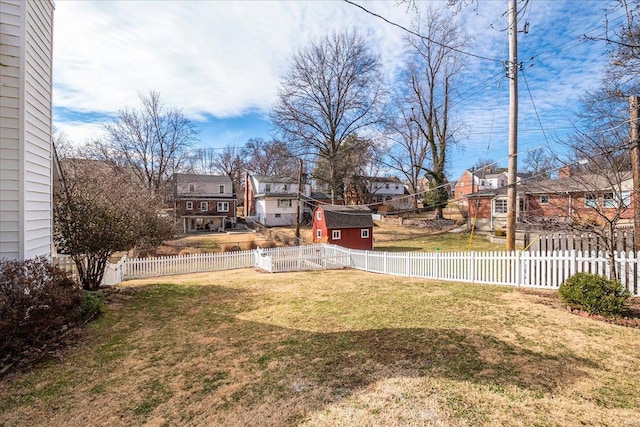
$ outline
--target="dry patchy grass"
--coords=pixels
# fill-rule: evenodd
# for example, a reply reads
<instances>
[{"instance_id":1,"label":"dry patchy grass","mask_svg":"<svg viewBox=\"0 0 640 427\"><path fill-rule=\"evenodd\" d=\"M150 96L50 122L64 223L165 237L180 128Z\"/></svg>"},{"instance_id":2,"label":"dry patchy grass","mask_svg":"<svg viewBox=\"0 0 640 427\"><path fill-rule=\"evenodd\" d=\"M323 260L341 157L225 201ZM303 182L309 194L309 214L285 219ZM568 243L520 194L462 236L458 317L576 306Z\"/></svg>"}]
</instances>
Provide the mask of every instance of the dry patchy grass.
<instances>
[{"instance_id":1,"label":"dry patchy grass","mask_svg":"<svg viewBox=\"0 0 640 427\"><path fill-rule=\"evenodd\" d=\"M397 278L346 270L268 275L250 269L128 282L116 296L105 316L87 328L85 340L68 350L61 360L53 360L27 373L9 375L0 382L0 426L60 425L180 425L361 426L365 425L448 426L504 425L515 426L640 426L640 396L637 392L640 331L574 316L558 307L555 292L524 292L511 288Z\"/></svg>"}]
</instances>

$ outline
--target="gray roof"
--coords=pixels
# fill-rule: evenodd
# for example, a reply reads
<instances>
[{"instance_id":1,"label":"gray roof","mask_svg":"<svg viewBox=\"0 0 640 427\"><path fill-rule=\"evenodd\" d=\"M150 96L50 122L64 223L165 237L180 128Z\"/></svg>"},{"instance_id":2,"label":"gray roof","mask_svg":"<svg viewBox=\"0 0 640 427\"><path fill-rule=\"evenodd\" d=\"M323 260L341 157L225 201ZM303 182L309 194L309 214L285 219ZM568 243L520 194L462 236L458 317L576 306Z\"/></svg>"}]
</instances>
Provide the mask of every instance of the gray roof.
<instances>
[{"instance_id":1,"label":"gray roof","mask_svg":"<svg viewBox=\"0 0 640 427\"><path fill-rule=\"evenodd\" d=\"M195 174L184 174L178 173L174 175L174 179L177 184L182 184L199 182L210 183L232 183L231 179L225 175L217 175Z\"/></svg>"},{"instance_id":2,"label":"gray roof","mask_svg":"<svg viewBox=\"0 0 640 427\"><path fill-rule=\"evenodd\" d=\"M297 184L297 179L290 177L277 177L257 175L254 175L253 178L257 180L259 182L265 183L286 184Z\"/></svg>"},{"instance_id":3,"label":"gray roof","mask_svg":"<svg viewBox=\"0 0 640 427\"><path fill-rule=\"evenodd\" d=\"M368 207L364 206L336 205L330 205L321 205L317 208L324 210L325 221L327 228L331 229L344 228L361 228L372 227L374 226L371 211Z\"/></svg>"}]
</instances>

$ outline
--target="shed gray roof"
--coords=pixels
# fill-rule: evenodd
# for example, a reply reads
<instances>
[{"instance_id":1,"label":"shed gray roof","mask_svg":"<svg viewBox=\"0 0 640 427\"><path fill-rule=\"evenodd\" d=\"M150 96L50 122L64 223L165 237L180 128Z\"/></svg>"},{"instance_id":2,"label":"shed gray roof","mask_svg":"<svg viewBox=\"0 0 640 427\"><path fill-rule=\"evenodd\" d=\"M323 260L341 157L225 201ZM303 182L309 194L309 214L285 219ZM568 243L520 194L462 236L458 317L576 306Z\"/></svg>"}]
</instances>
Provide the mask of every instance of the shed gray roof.
<instances>
[{"instance_id":1,"label":"shed gray roof","mask_svg":"<svg viewBox=\"0 0 640 427\"><path fill-rule=\"evenodd\" d=\"M364 206L336 205L322 205L318 207L324 211L325 221L327 228L331 229L344 228L365 228L374 226L371 211L368 207Z\"/></svg>"}]
</instances>

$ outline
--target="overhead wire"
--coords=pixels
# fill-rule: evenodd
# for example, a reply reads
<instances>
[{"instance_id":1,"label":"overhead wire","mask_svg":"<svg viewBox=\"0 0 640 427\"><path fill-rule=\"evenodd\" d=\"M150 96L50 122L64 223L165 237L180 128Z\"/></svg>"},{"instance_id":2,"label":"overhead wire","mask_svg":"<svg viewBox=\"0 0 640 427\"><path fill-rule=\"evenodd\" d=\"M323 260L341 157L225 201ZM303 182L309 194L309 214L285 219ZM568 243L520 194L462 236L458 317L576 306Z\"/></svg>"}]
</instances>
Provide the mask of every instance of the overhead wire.
<instances>
[{"instance_id":1,"label":"overhead wire","mask_svg":"<svg viewBox=\"0 0 640 427\"><path fill-rule=\"evenodd\" d=\"M419 38L430 42L464 55L487 61L501 63L504 61L497 59L488 57L472 53L443 43L430 38L408 28L402 25L392 21L385 17L369 10L363 6L356 3L350 0L343 0L347 3L352 5L377 18L410 34Z\"/></svg>"}]
</instances>

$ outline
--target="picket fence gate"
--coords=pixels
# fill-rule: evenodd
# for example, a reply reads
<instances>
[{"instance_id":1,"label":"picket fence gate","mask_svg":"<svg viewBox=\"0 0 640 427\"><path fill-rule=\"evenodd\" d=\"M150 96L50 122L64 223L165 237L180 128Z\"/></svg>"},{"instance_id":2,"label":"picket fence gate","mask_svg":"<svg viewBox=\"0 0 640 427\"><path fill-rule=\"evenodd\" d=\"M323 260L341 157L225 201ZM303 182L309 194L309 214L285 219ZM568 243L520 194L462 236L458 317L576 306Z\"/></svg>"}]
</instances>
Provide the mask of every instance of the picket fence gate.
<instances>
[{"instance_id":1,"label":"picket fence gate","mask_svg":"<svg viewBox=\"0 0 640 427\"><path fill-rule=\"evenodd\" d=\"M247 268L258 268L271 273L311 270L350 268L376 273L429 279L550 289L556 289L569 277L579 272L588 272L611 277L609 257L605 252L569 251L531 252L525 251L503 252L386 252L354 250L327 244L316 244L295 247L273 248L211 254L196 254L150 258L124 258L117 264L110 264L102 284L112 285L126 279L131 279ZM619 280L634 296L640 296L640 257L632 252L615 253L614 261Z\"/></svg>"}]
</instances>

